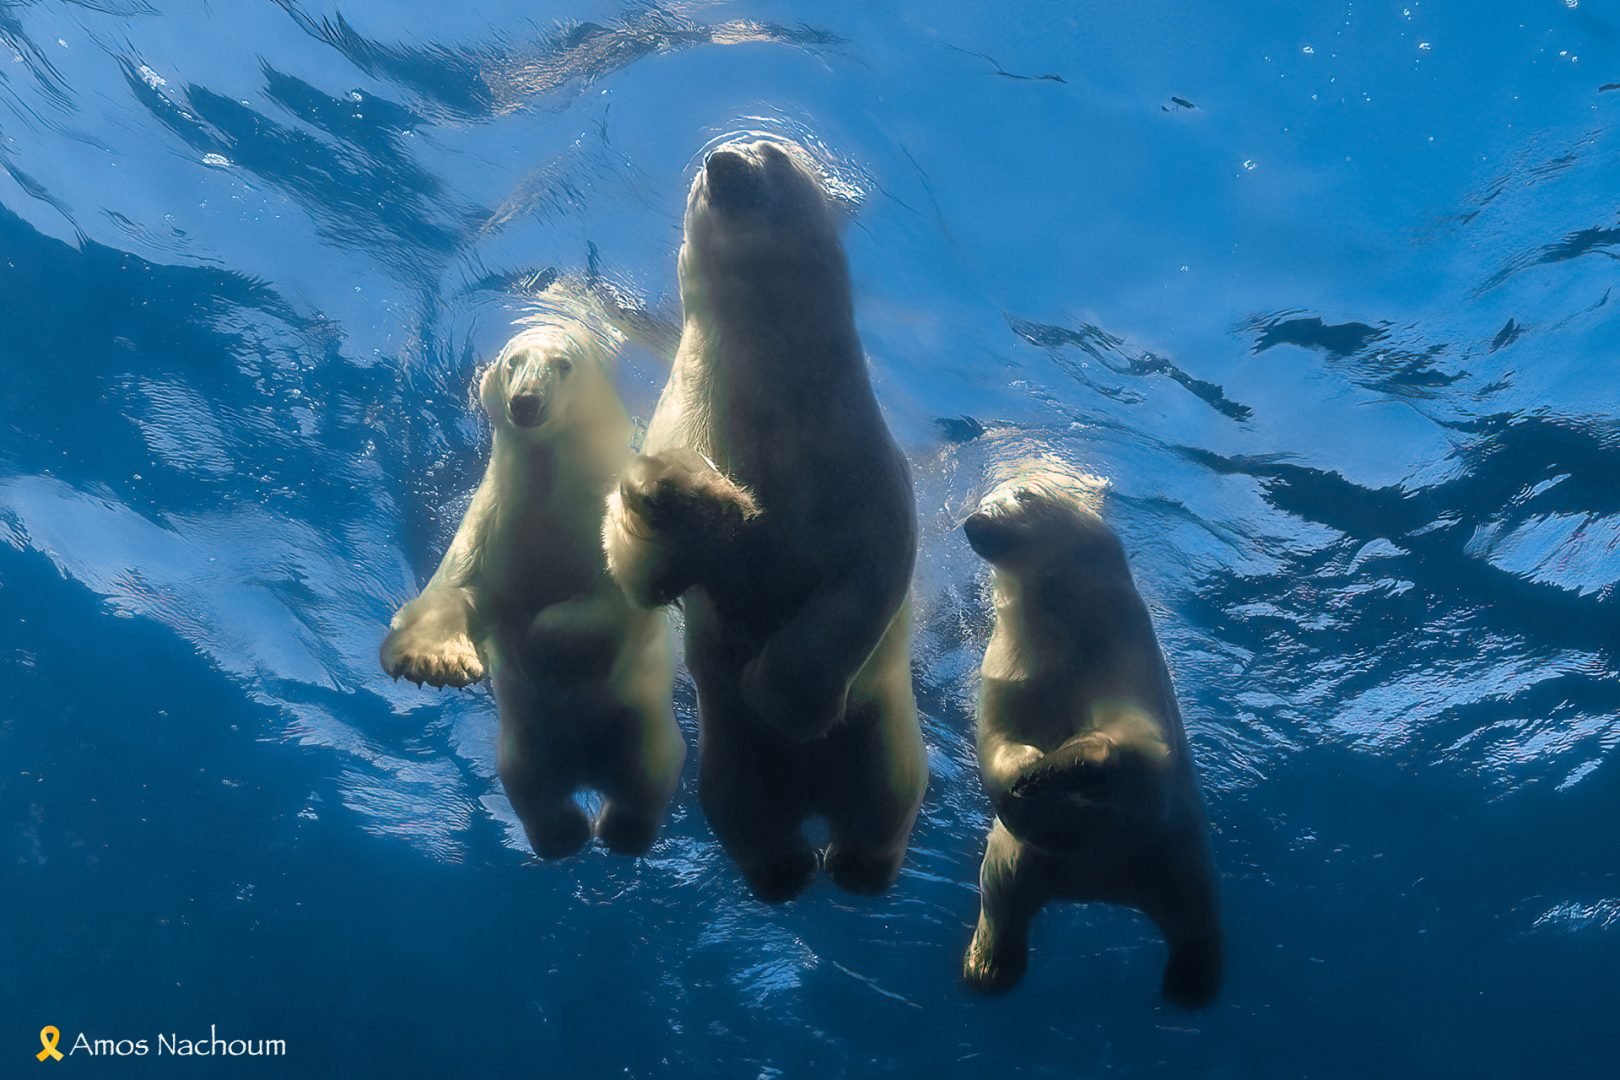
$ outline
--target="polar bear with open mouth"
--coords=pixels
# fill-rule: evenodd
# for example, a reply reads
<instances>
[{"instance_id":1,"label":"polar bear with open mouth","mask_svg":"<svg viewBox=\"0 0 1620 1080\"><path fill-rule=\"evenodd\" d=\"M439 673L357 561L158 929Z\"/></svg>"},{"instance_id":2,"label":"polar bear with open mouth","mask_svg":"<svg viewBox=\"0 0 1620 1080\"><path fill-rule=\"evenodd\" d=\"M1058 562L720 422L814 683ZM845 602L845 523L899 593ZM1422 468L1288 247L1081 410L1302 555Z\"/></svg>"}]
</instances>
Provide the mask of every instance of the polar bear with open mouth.
<instances>
[{"instance_id":1,"label":"polar bear with open mouth","mask_svg":"<svg viewBox=\"0 0 1620 1080\"><path fill-rule=\"evenodd\" d=\"M672 712L673 653L667 616L631 604L607 572L600 540L605 498L631 458L631 424L612 381L611 353L583 323L560 319L525 329L510 340L482 376L479 396L495 430L487 472L437 572L419 595L396 613L379 657L386 673L437 686L463 687L489 676L499 712L498 774L535 852L546 859L571 855L590 839L594 826L571 796L582 786L597 789L606 799L593 830L612 852L640 855L651 846L678 781L686 750Z\"/></svg>"}]
</instances>

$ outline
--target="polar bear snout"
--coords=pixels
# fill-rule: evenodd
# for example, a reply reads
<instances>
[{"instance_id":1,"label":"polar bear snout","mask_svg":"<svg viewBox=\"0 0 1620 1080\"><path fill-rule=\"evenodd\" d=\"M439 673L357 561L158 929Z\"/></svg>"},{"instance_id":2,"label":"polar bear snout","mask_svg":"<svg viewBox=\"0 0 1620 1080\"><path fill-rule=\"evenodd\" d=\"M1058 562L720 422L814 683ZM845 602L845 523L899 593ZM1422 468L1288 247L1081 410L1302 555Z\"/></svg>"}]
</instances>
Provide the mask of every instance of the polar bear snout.
<instances>
[{"instance_id":1,"label":"polar bear snout","mask_svg":"<svg viewBox=\"0 0 1620 1080\"><path fill-rule=\"evenodd\" d=\"M517 427L531 429L544 424L551 414L553 401L563 380L567 378L573 367L572 362L561 356L545 356L517 364L508 380L506 409L512 423Z\"/></svg>"},{"instance_id":2,"label":"polar bear snout","mask_svg":"<svg viewBox=\"0 0 1620 1080\"><path fill-rule=\"evenodd\" d=\"M962 529L972 549L982 558L992 563L1005 556L1017 546L1018 532L1016 524L1005 516L990 510L979 510L964 522Z\"/></svg>"},{"instance_id":3,"label":"polar bear snout","mask_svg":"<svg viewBox=\"0 0 1620 1080\"><path fill-rule=\"evenodd\" d=\"M508 409L513 423L520 427L535 427L542 423L545 417L547 403L538 391L525 391L513 395L509 400Z\"/></svg>"},{"instance_id":4,"label":"polar bear snout","mask_svg":"<svg viewBox=\"0 0 1620 1080\"><path fill-rule=\"evenodd\" d=\"M740 152L729 149L719 149L709 155L704 166L704 181L709 204L716 208L728 210L746 209L760 205L764 197L763 179L757 166Z\"/></svg>"}]
</instances>

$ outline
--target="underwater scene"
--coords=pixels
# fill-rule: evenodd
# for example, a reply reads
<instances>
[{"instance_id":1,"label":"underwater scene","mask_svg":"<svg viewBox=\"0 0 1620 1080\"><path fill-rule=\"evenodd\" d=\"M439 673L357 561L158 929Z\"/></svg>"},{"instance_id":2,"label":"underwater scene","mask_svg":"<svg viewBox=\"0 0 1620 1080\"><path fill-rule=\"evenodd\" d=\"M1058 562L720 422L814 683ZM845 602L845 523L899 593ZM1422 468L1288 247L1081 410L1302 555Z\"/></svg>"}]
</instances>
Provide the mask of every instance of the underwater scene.
<instances>
[{"instance_id":1,"label":"underwater scene","mask_svg":"<svg viewBox=\"0 0 1620 1080\"><path fill-rule=\"evenodd\" d=\"M1620 10L1596 0L895 3L679 0L0 0L0 1075L808 1077L1518 1077L1604 1074L1620 989L1620 188Z\"/></svg>"}]
</instances>

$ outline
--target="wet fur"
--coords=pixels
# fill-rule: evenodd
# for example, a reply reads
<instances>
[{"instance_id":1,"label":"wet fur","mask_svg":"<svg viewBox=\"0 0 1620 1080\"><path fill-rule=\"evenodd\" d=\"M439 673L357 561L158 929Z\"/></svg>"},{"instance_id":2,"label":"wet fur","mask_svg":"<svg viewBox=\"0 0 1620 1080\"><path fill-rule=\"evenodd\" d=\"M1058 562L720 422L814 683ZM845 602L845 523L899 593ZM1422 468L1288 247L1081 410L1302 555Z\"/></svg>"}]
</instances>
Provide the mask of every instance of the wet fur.
<instances>
[{"instance_id":1,"label":"wet fur","mask_svg":"<svg viewBox=\"0 0 1620 1080\"><path fill-rule=\"evenodd\" d=\"M534 852L548 859L573 854L596 833L612 851L637 855L651 846L677 782L686 751L672 712L673 655L666 616L631 605L606 571L600 541L604 499L630 457L630 424L612 384L607 358L582 327L526 330L511 341L481 378L480 399L494 426L494 445L485 475L439 569L419 596L399 610L380 652L385 672L419 682L460 688L489 676L501 719L497 769ZM604 794L604 808L593 824L571 797L582 786ZM527 426L513 419L514 401L535 397L542 422Z\"/></svg>"},{"instance_id":2,"label":"wet fur","mask_svg":"<svg viewBox=\"0 0 1620 1080\"><path fill-rule=\"evenodd\" d=\"M759 143L717 150L693 185L680 261L684 327L674 368L649 427L643 452L667 468L672 454L700 457L708 468L665 478L689 487L697 505L723 491L745 492L755 513L738 516L711 500L708 526L657 527L638 514L622 489L608 525L615 574L642 602L661 600L673 565L686 618L686 656L700 696L700 796L709 821L758 896L775 901L794 896L813 879L819 860L800 832L805 818L821 814L829 824L828 870L839 885L866 894L887 888L898 872L926 782L926 763L910 679L908 590L916 549L916 519L908 466L890 436L872 391L854 323L848 275L833 209L796 148Z\"/></svg>"},{"instance_id":3,"label":"wet fur","mask_svg":"<svg viewBox=\"0 0 1620 1080\"><path fill-rule=\"evenodd\" d=\"M1016 984L1025 969L1029 925L1043 904L1060 900L1116 903L1140 909L1161 928L1170 950L1162 986L1165 999L1190 1008L1206 1004L1217 992L1223 967L1216 878L1196 775L1166 664L1117 538L1073 485L1013 481L994 492L964 527L974 548L991 562L997 620L985 655L978 712L978 747L982 776L997 814L981 869L981 915L963 967L969 983L990 992Z\"/></svg>"}]
</instances>

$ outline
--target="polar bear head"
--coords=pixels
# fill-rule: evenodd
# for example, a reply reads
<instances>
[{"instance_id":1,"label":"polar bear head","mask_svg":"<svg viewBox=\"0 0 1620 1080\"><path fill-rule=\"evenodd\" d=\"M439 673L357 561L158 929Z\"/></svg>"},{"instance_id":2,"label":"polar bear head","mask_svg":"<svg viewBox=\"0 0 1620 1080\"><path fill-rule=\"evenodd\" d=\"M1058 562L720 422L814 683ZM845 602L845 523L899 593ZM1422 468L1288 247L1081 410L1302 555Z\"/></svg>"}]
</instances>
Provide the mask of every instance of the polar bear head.
<instances>
[{"instance_id":1,"label":"polar bear head","mask_svg":"<svg viewBox=\"0 0 1620 1080\"><path fill-rule=\"evenodd\" d=\"M607 351L584 327L551 324L528 327L511 339L484 373L480 386L480 400L499 434L508 433L532 440L543 439L600 417L605 409L621 409L610 372Z\"/></svg>"},{"instance_id":2,"label":"polar bear head","mask_svg":"<svg viewBox=\"0 0 1620 1080\"><path fill-rule=\"evenodd\" d=\"M762 140L729 143L712 151L693 183L688 197L680 269L682 298L688 309L765 290L784 291L811 304L819 297L842 294L847 305L848 271L839 235L839 218L805 150L790 144Z\"/></svg>"},{"instance_id":3,"label":"polar bear head","mask_svg":"<svg viewBox=\"0 0 1620 1080\"><path fill-rule=\"evenodd\" d=\"M1111 575L1126 567L1123 545L1097 512L1107 481L1043 465L1028 465L1015 469L986 496L962 527L972 548L998 571L1023 577L1049 576L1056 572L1097 572Z\"/></svg>"}]
</instances>

